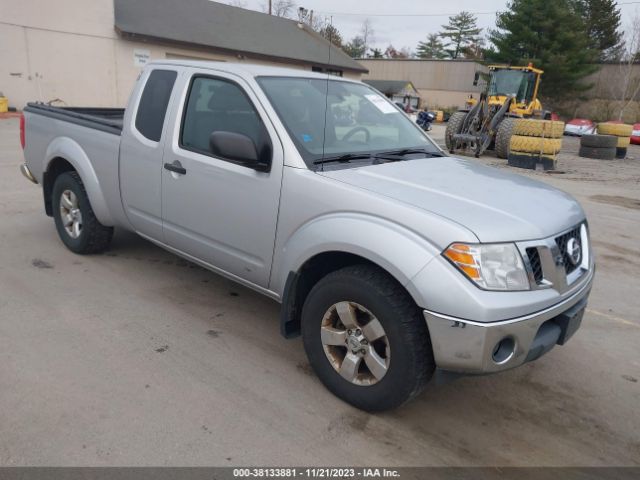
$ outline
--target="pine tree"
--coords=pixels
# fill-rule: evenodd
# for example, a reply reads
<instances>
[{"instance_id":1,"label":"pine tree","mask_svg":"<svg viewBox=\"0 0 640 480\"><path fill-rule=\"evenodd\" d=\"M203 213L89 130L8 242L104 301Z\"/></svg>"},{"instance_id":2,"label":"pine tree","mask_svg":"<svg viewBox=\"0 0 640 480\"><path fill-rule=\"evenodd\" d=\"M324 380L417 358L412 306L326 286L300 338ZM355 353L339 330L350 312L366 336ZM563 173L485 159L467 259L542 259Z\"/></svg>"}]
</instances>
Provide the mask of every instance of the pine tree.
<instances>
[{"instance_id":1,"label":"pine tree","mask_svg":"<svg viewBox=\"0 0 640 480\"><path fill-rule=\"evenodd\" d=\"M575 0L575 8L582 16L586 26L587 33L591 41L590 46L599 52L598 60L602 61L613 60L619 60L623 49L623 33L621 27L621 13L614 0Z\"/></svg>"},{"instance_id":2,"label":"pine tree","mask_svg":"<svg viewBox=\"0 0 640 480\"><path fill-rule=\"evenodd\" d=\"M584 85L583 79L598 68L592 64L597 57L597 52L590 48L590 40L586 33L586 27L579 13L572 7L571 0L513 0L508 6L508 10L497 15L496 29L489 32L489 38L496 50L487 53L488 60L515 64L525 65L531 62L545 71L541 88L542 95L556 98L588 89L591 85Z\"/></svg>"},{"instance_id":3,"label":"pine tree","mask_svg":"<svg viewBox=\"0 0 640 480\"><path fill-rule=\"evenodd\" d=\"M447 54L444 49L444 47L437 34L428 34L426 41L419 41L416 51L417 58L432 59L442 59L446 58Z\"/></svg>"},{"instance_id":4,"label":"pine tree","mask_svg":"<svg viewBox=\"0 0 640 480\"><path fill-rule=\"evenodd\" d=\"M441 26L444 30L439 35L448 40L445 46L447 52L452 59L456 59L460 57L466 48L477 41L477 38L482 29L477 27L477 19L471 12L462 11L459 14L449 17L449 24Z\"/></svg>"},{"instance_id":5,"label":"pine tree","mask_svg":"<svg viewBox=\"0 0 640 480\"><path fill-rule=\"evenodd\" d=\"M340 48L342 47L342 36L336 27L329 23L325 24L318 32L321 36L330 41L336 46Z\"/></svg>"},{"instance_id":6,"label":"pine tree","mask_svg":"<svg viewBox=\"0 0 640 480\"><path fill-rule=\"evenodd\" d=\"M343 51L353 58L364 58L366 51L366 46L364 40L361 36L355 36L352 40L342 46Z\"/></svg>"}]
</instances>

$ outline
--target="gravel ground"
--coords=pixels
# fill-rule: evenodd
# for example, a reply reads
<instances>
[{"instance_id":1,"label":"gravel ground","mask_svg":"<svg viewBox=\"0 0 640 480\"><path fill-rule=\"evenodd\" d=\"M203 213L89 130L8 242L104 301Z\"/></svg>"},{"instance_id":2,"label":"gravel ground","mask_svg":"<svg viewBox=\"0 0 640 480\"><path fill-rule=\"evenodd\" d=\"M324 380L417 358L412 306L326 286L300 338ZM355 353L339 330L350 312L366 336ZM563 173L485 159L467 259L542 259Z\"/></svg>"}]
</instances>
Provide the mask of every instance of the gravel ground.
<instances>
[{"instance_id":1,"label":"gravel ground","mask_svg":"<svg viewBox=\"0 0 640 480\"><path fill-rule=\"evenodd\" d=\"M416 401L394 412L372 415L353 409L328 393L309 369L299 340L285 341L278 333L278 304L182 260L127 232L118 232L108 254L79 257L66 250L57 237L52 220L44 215L40 189L24 180L17 170L22 160L16 119L0 121L0 378L0 465L386 465L391 466L462 465L640 465L640 360L637 349L640 342L640 246L640 150L633 146L628 161L604 162L578 159L576 139L567 139L560 161L561 174L521 171L576 195L588 213L598 264L597 277L582 328L566 346L559 347L534 363L497 375L467 378L425 392ZM504 162L488 157L480 160L504 169ZM443 126L435 126L434 138L442 140Z\"/></svg>"}]
</instances>

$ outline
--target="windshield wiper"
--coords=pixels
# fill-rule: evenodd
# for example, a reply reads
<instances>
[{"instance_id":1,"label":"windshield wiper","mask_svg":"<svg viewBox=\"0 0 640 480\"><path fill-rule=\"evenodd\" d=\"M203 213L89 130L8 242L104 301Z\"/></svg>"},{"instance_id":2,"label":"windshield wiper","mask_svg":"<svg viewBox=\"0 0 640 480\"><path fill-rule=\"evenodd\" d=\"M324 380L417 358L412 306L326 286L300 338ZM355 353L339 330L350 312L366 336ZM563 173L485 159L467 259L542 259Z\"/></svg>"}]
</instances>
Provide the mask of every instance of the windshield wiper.
<instances>
[{"instance_id":1,"label":"windshield wiper","mask_svg":"<svg viewBox=\"0 0 640 480\"><path fill-rule=\"evenodd\" d=\"M364 159L375 158L374 154L368 153L350 153L332 157L327 157L312 161L314 165L324 164L327 163L342 162L346 163L352 160Z\"/></svg>"},{"instance_id":2,"label":"windshield wiper","mask_svg":"<svg viewBox=\"0 0 640 480\"><path fill-rule=\"evenodd\" d=\"M432 157L442 157L443 155L437 152L432 152L422 149L401 149L392 151L371 153L352 153L340 155L339 156L327 157L313 161L314 165L329 163L347 163L353 160L367 159L392 161L400 161L404 156L412 154L423 154Z\"/></svg>"},{"instance_id":3,"label":"windshield wiper","mask_svg":"<svg viewBox=\"0 0 640 480\"><path fill-rule=\"evenodd\" d=\"M380 152L376 154L376 157L385 159L389 157L386 156L403 157L407 155L414 154L423 154L432 157L442 157L442 154L438 152L431 152L424 149L401 149L392 151Z\"/></svg>"}]
</instances>

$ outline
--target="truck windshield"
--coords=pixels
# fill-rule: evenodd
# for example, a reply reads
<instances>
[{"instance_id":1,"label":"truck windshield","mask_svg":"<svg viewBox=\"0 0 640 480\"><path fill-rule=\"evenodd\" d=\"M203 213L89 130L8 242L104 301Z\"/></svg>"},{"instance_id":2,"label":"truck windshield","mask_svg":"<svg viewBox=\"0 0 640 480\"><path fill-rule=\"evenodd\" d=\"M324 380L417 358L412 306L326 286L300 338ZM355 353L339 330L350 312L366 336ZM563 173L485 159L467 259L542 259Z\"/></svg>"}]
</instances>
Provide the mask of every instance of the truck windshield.
<instances>
[{"instance_id":1,"label":"truck windshield","mask_svg":"<svg viewBox=\"0 0 640 480\"><path fill-rule=\"evenodd\" d=\"M522 103L529 102L533 94L533 88L535 84L535 74L531 72L525 72L521 70L498 70L493 73L489 87L489 96L500 95L515 95L517 102Z\"/></svg>"},{"instance_id":2,"label":"truck windshield","mask_svg":"<svg viewBox=\"0 0 640 480\"><path fill-rule=\"evenodd\" d=\"M368 159L367 155L392 151L412 151L417 150L442 155L440 151L417 126L377 91L365 85L335 80L288 77L258 77L258 82L266 94L306 163L311 168L324 158L332 157Z\"/></svg>"}]
</instances>

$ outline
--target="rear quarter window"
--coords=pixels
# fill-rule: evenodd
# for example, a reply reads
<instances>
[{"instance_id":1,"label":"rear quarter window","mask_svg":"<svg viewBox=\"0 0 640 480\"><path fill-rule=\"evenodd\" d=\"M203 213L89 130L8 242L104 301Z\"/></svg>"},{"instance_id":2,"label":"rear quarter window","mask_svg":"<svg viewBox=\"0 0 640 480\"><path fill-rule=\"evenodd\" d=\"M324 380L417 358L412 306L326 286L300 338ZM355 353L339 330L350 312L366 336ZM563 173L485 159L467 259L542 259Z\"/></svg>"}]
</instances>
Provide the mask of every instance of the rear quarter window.
<instances>
[{"instance_id":1,"label":"rear quarter window","mask_svg":"<svg viewBox=\"0 0 640 480\"><path fill-rule=\"evenodd\" d=\"M177 77L177 72L169 70L153 70L149 76L143 90L136 115L135 124L136 129L145 137L150 140L157 142L160 140L169 101L174 84Z\"/></svg>"}]
</instances>

